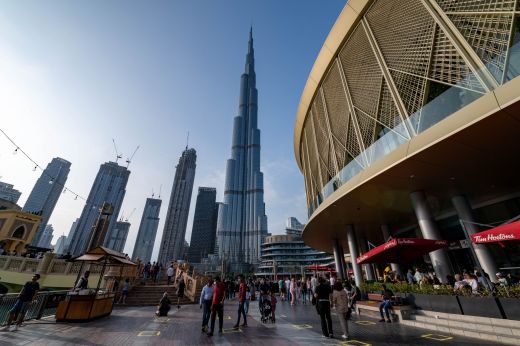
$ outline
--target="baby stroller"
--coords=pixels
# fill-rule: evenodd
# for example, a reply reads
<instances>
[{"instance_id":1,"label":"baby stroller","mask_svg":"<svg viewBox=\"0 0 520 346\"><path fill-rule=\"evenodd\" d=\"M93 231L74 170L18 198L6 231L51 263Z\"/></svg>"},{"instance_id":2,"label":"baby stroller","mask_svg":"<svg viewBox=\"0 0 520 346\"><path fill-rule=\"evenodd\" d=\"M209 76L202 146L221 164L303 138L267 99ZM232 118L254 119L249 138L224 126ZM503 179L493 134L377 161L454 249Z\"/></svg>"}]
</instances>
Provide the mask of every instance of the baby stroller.
<instances>
[{"instance_id":1,"label":"baby stroller","mask_svg":"<svg viewBox=\"0 0 520 346\"><path fill-rule=\"evenodd\" d=\"M272 308L270 298L268 295L262 295L262 296L259 302L259 306L261 317L261 322L264 323L269 322L274 323L274 320L272 314Z\"/></svg>"}]
</instances>

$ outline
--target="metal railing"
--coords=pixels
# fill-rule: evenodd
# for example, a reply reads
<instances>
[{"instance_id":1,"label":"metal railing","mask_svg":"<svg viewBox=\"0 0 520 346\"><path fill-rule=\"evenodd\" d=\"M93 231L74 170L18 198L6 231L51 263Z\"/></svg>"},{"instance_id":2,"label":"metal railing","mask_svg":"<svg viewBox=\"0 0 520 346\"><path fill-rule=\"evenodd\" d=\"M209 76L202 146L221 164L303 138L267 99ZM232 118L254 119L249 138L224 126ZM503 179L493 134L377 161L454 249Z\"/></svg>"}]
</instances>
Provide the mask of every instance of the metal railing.
<instances>
[{"instance_id":1,"label":"metal railing","mask_svg":"<svg viewBox=\"0 0 520 346\"><path fill-rule=\"evenodd\" d=\"M51 316L55 314L59 302L64 299L66 295L69 291L49 291L47 292L40 292L34 297L33 301L29 302L22 320L39 319L46 316ZM18 293L13 293L11 294L0 295L0 325L5 324L8 318L9 312L13 307L18 297Z\"/></svg>"}]
</instances>

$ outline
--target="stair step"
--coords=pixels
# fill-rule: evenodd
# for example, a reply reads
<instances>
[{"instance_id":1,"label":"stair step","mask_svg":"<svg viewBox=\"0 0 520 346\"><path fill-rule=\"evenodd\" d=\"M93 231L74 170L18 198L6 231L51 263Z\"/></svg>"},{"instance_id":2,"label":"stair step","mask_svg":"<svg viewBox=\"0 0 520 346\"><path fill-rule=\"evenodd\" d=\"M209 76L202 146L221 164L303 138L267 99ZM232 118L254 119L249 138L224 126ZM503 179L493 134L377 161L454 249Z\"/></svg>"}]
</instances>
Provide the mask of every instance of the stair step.
<instances>
[{"instance_id":1,"label":"stair step","mask_svg":"<svg viewBox=\"0 0 520 346\"><path fill-rule=\"evenodd\" d=\"M515 328L518 321L504 320L498 320L506 323L502 325L496 325L489 323L480 323L476 321L470 322L469 320L474 316L465 316L465 321L456 321L457 315L447 314L442 315L450 315L452 319L444 318L433 312L433 314L412 314L410 320L404 320L400 322L403 324L416 327L421 328L459 335L491 341L499 342L507 344L517 345L520 334L520 328Z\"/></svg>"}]
</instances>

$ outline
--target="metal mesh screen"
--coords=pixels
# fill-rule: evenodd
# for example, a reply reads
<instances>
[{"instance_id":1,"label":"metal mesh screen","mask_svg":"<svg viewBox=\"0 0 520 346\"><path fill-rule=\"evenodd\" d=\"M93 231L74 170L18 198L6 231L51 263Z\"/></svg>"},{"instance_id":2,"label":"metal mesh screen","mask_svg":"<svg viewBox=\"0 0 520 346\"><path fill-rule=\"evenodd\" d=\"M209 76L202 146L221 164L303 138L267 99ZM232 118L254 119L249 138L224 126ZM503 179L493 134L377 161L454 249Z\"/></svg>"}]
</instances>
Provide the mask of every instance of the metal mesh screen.
<instances>
[{"instance_id":1,"label":"metal mesh screen","mask_svg":"<svg viewBox=\"0 0 520 346\"><path fill-rule=\"evenodd\" d=\"M465 62L463 58L458 52L446 35L440 28L438 28L435 35L433 55L432 57L431 70L429 76L433 79L447 84L460 86L471 90L484 93L485 90L473 74Z\"/></svg>"},{"instance_id":2,"label":"metal mesh screen","mask_svg":"<svg viewBox=\"0 0 520 346\"><path fill-rule=\"evenodd\" d=\"M482 15L448 15L451 20L484 63L493 75L497 81L501 80L504 72L504 68L508 47L509 34L513 19L513 15L480 14Z\"/></svg>"},{"instance_id":3,"label":"metal mesh screen","mask_svg":"<svg viewBox=\"0 0 520 346\"><path fill-rule=\"evenodd\" d=\"M440 7L446 12L475 12L498 11L510 11L514 9L515 0L500 0L496 1L486 0L436 0Z\"/></svg>"}]
</instances>

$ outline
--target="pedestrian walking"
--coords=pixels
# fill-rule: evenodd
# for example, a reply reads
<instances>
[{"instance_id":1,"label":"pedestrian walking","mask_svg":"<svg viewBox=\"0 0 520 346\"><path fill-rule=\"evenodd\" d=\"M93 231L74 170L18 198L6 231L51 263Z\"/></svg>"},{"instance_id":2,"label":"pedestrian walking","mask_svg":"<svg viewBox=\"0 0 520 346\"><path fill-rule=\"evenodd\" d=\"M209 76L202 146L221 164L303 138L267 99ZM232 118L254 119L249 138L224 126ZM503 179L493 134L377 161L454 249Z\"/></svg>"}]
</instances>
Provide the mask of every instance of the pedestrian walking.
<instances>
[{"instance_id":1,"label":"pedestrian walking","mask_svg":"<svg viewBox=\"0 0 520 346\"><path fill-rule=\"evenodd\" d=\"M287 294L286 299L287 301L291 301L291 297L290 286L291 281L290 281L289 277L286 277L286 279L284 283L285 285L284 284Z\"/></svg>"},{"instance_id":2,"label":"pedestrian walking","mask_svg":"<svg viewBox=\"0 0 520 346\"><path fill-rule=\"evenodd\" d=\"M302 303L305 304L307 303L307 292L308 292L306 283L304 279L302 279L301 286L302 299Z\"/></svg>"},{"instance_id":3,"label":"pedestrian walking","mask_svg":"<svg viewBox=\"0 0 520 346\"><path fill-rule=\"evenodd\" d=\"M244 321L242 325L243 327L247 327L247 320L246 313L244 308L246 297L246 289L247 289L243 275L239 275L239 285L238 298L239 304L237 322L233 328L238 329L240 324L241 316L242 315L243 315Z\"/></svg>"},{"instance_id":4,"label":"pedestrian walking","mask_svg":"<svg viewBox=\"0 0 520 346\"><path fill-rule=\"evenodd\" d=\"M167 270L167 285L169 286L171 284L174 273L174 271L173 264L169 266Z\"/></svg>"},{"instance_id":5,"label":"pedestrian walking","mask_svg":"<svg viewBox=\"0 0 520 346\"><path fill-rule=\"evenodd\" d=\"M37 282L40 278L40 274L34 274L31 281L26 282L19 294L13 307L9 312L8 318L5 326L0 330L3 331L16 331L23 321L23 320L27 306L33 299L40 288L39 283ZM16 320L16 324L10 330L11 323Z\"/></svg>"},{"instance_id":6,"label":"pedestrian walking","mask_svg":"<svg viewBox=\"0 0 520 346\"><path fill-rule=\"evenodd\" d=\"M225 284L221 282L220 277L216 276L215 279L215 283L213 287L213 294L211 310L211 322L210 331L207 335L210 337L213 336L215 324L216 317L218 314L219 322L219 333L222 334L223 330L223 316L224 302L226 295L226 289Z\"/></svg>"},{"instance_id":7,"label":"pedestrian walking","mask_svg":"<svg viewBox=\"0 0 520 346\"><path fill-rule=\"evenodd\" d=\"M349 295L346 290L340 282L336 281L333 288L334 288L332 299L332 305L336 311L343 333L342 338L345 340L349 338L348 324L348 320L350 317L350 299Z\"/></svg>"},{"instance_id":8,"label":"pedestrian walking","mask_svg":"<svg viewBox=\"0 0 520 346\"><path fill-rule=\"evenodd\" d=\"M294 278L291 278L290 283L289 289L291 298L291 306L293 306L295 305L296 297L296 283Z\"/></svg>"},{"instance_id":9,"label":"pedestrian walking","mask_svg":"<svg viewBox=\"0 0 520 346\"><path fill-rule=\"evenodd\" d=\"M330 286L327 279L326 281L322 276L318 280L318 285L314 294L317 301L317 309L320 316L322 332L324 337L328 337L333 338L333 332L330 307L332 305L330 304L332 291Z\"/></svg>"},{"instance_id":10,"label":"pedestrian walking","mask_svg":"<svg viewBox=\"0 0 520 346\"><path fill-rule=\"evenodd\" d=\"M208 324L210 317L211 313L211 309L213 294L213 281L211 278L203 288L201 294L199 303L201 308L203 308L202 331L207 333L208 329Z\"/></svg>"},{"instance_id":11,"label":"pedestrian walking","mask_svg":"<svg viewBox=\"0 0 520 346\"><path fill-rule=\"evenodd\" d=\"M128 295L130 287L130 282L129 278L126 278L122 289L121 296L118 302L118 304L126 304L126 299Z\"/></svg>"},{"instance_id":12,"label":"pedestrian walking","mask_svg":"<svg viewBox=\"0 0 520 346\"><path fill-rule=\"evenodd\" d=\"M248 314L249 309L249 305L252 296L251 291L249 287L247 287L246 290L246 299L244 303L244 309L246 314Z\"/></svg>"}]
</instances>

